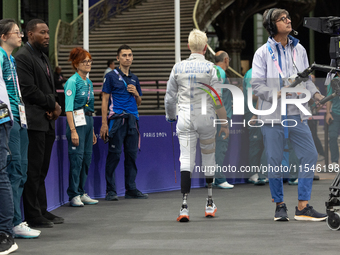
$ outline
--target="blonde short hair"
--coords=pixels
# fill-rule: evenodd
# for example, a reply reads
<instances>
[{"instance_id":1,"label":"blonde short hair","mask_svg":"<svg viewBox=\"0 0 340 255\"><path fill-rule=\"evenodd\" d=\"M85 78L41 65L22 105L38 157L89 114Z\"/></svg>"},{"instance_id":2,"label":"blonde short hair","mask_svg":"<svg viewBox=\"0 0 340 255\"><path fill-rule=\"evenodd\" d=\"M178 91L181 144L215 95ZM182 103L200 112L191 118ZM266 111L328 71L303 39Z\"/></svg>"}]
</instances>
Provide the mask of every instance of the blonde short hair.
<instances>
[{"instance_id":1,"label":"blonde short hair","mask_svg":"<svg viewBox=\"0 0 340 255\"><path fill-rule=\"evenodd\" d=\"M191 52L202 52L207 44L208 39L205 32L203 32L197 29L193 29L190 33L188 38L188 42Z\"/></svg>"}]
</instances>

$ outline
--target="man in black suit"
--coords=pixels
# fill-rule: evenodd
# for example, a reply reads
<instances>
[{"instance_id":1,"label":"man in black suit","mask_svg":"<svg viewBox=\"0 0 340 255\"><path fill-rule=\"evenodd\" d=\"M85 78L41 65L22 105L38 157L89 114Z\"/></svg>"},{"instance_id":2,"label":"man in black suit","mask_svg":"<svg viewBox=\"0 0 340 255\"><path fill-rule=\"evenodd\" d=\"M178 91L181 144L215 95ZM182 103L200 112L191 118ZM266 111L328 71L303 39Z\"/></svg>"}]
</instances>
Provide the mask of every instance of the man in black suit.
<instances>
[{"instance_id":1,"label":"man in black suit","mask_svg":"<svg viewBox=\"0 0 340 255\"><path fill-rule=\"evenodd\" d=\"M63 223L64 219L56 216L47 211L47 204L45 184L45 178L47 174L49 166L51 153L55 137L55 121L61 113L61 108L57 102L56 97L56 93L53 76L53 72L48 59L44 52L48 48L49 42L49 28L43 20L35 19L28 22L26 29L28 41L17 53L15 57L17 64L17 71L22 94L26 109L29 142L28 153L28 162L27 181L24 186L23 197L25 218L30 227L53 227L54 224Z\"/></svg>"}]
</instances>

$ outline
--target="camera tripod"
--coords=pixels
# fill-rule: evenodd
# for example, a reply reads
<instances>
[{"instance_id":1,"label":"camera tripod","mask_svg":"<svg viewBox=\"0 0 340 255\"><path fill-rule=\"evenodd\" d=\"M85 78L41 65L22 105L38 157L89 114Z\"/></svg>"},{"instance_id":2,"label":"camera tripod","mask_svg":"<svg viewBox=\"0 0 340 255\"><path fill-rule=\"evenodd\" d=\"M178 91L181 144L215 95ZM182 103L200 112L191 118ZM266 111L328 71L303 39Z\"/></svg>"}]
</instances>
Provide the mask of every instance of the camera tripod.
<instances>
[{"instance_id":1,"label":"camera tripod","mask_svg":"<svg viewBox=\"0 0 340 255\"><path fill-rule=\"evenodd\" d=\"M326 208L326 212L328 216L326 222L328 226L331 230L340 230L340 171L334 179L330 187L329 188L330 192L328 201L325 202ZM299 73L295 80L289 87L294 87L300 83L307 80L309 75L313 70L317 70L334 73L340 73L338 68L314 64L305 70L301 73ZM323 104L339 95L340 97L340 77L336 77L332 79L330 86L332 87L333 92L331 95L324 98L320 101L320 104Z\"/></svg>"}]
</instances>

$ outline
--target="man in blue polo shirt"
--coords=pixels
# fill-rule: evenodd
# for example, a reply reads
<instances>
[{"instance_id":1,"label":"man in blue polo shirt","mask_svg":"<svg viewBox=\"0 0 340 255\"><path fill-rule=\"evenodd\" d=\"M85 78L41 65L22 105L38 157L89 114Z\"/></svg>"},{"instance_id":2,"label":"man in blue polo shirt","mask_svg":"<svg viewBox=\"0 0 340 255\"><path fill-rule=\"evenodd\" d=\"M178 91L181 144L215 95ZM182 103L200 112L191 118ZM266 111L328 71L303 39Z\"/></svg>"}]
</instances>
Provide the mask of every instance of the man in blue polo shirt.
<instances>
[{"instance_id":1,"label":"man in blue polo shirt","mask_svg":"<svg viewBox=\"0 0 340 255\"><path fill-rule=\"evenodd\" d=\"M100 132L101 138L109 142L109 150L106 162L106 171L107 193L105 199L109 201L118 201L115 183L115 170L119 162L123 143L125 158L124 164L125 172L125 198L140 198L145 199L149 196L137 190L135 181L137 172L136 161L139 144L139 129L138 122L139 116L137 107L141 104L141 96L142 94L138 78L137 76L131 73L130 69L133 59L132 49L127 45L121 45L117 52L117 60L119 63L119 67L110 72L105 75L103 87L102 114L102 126ZM109 124L107 120L108 105L110 100L109 111Z\"/></svg>"}]
</instances>

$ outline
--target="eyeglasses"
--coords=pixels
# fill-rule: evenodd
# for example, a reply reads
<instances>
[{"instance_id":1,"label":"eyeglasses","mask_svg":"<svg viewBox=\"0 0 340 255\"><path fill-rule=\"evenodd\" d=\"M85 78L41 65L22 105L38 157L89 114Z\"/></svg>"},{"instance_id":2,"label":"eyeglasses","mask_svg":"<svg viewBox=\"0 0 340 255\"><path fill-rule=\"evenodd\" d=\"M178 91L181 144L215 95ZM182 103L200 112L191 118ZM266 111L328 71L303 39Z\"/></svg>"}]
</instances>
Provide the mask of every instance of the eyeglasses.
<instances>
[{"instance_id":1,"label":"eyeglasses","mask_svg":"<svg viewBox=\"0 0 340 255\"><path fill-rule=\"evenodd\" d=\"M80 62L84 64L84 65L88 65L93 63L93 60L91 59L87 60L84 60Z\"/></svg>"},{"instance_id":2,"label":"eyeglasses","mask_svg":"<svg viewBox=\"0 0 340 255\"><path fill-rule=\"evenodd\" d=\"M281 21L285 23L288 23L288 18L291 22L291 17L289 16L285 16L287 17L282 17L275 22L280 22Z\"/></svg>"},{"instance_id":3,"label":"eyeglasses","mask_svg":"<svg viewBox=\"0 0 340 255\"><path fill-rule=\"evenodd\" d=\"M228 59L230 62L232 58L230 57L228 57Z\"/></svg>"},{"instance_id":4,"label":"eyeglasses","mask_svg":"<svg viewBox=\"0 0 340 255\"><path fill-rule=\"evenodd\" d=\"M24 37L24 32L16 31L18 32L13 32L7 34L17 34L18 37Z\"/></svg>"}]
</instances>

